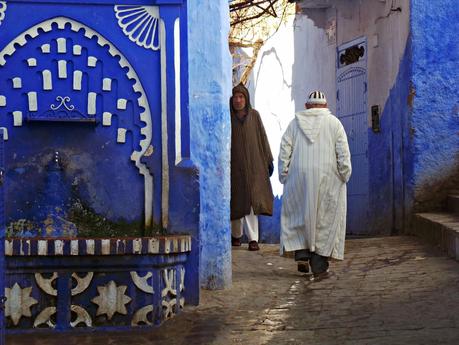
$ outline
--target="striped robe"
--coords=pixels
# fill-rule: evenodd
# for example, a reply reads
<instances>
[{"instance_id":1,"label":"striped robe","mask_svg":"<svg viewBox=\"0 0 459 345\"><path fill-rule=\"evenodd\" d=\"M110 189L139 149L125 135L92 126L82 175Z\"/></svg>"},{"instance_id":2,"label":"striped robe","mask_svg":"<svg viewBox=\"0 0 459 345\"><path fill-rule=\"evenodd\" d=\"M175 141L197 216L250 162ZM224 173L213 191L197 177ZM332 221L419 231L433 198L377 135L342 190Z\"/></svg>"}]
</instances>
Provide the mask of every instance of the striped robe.
<instances>
[{"instance_id":1,"label":"striped robe","mask_svg":"<svg viewBox=\"0 0 459 345\"><path fill-rule=\"evenodd\" d=\"M284 185L284 190L281 215L281 250L291 251L303 249L307 249L320 255L342 260L344 255L344 248L346 221L346 186L351 174L350 152L345 131L340 121L326 108L311 108L297 113L282 138L278 165L280 182Z\"/></svg>"}]
</instances>

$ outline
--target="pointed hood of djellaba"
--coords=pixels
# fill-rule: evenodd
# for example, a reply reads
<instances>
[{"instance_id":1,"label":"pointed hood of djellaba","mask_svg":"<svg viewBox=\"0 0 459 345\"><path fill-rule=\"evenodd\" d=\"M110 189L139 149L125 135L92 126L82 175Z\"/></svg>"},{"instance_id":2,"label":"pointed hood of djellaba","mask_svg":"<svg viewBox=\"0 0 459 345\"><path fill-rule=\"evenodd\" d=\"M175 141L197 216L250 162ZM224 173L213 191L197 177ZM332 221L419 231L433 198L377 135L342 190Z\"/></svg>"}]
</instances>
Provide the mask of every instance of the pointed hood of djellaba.
<instances>
[{"instance_id":1,"label":"pointed hood of djellaba","mask_svg":"<svg viewBox=\"0 0 459 345\"><path fill-rule=\"evenodd\" d=\"M236 93L242 93L244 96L246 100L246 112L249 113L249 112L252 108L250 101L250 97L248 89L241 83L239 84L233 88L232 92L232 96L230 99L230 106L231 114L234 114L235 112L234 108L233 107L233 97L235 94Z\"/></svg>"}]
</instances>

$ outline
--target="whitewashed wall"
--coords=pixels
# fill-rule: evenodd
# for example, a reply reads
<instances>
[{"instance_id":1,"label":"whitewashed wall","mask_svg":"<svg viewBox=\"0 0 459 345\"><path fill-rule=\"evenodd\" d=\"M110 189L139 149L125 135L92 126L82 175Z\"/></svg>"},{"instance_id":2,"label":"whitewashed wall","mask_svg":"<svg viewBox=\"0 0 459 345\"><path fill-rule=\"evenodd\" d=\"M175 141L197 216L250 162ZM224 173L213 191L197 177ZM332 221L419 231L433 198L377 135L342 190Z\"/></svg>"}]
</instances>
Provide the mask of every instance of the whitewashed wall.
<instances>
[{"instance_id":1,"label":"whitewashed wall","mask_svg":"<svg viewBox=\"0 0 459 345\"><path fill-rule=\"evenodd\" d=\"M287 22L283 24L276 34L268 40L260 52L250 80L248 86L251 93L253 106L260 112L270 143L275 162L275 171L271 179L275 196L282 196L282 185L278 182L277 167L277 159L281 138L289 123L294 117L295 111L303 110L306 97L309 92L316 89L320 89L330 96L330 106L334 111L336 102L335 98L335 45L328 45L324 31L315 27L312 21L305 16L291 16ZM316 62L320 60L320 67Z\"/></svg>"}]
</instances>

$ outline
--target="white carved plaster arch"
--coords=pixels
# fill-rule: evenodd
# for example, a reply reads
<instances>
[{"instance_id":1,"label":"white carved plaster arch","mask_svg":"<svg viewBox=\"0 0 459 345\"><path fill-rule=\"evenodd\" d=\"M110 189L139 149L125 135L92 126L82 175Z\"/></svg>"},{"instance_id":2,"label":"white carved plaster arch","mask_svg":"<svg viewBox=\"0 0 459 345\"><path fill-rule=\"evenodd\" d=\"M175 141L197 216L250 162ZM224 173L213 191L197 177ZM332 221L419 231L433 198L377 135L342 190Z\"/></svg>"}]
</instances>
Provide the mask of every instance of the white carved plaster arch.
<instances>
[{"instance_id":1,"label":"white carved plaster arch","mask_svg":"<svg viewBox=\"0 0 459 345\"><path fill-rule=\"evenodd\" d=\"M133 152L130 157L138 169L140 174L144 176L145 186L145 227L149 227L152 223L153 182L152 176L145 164L141 163L141 158L147 150L152 140L152 120L151 113L145 91L135 70L122 53L109 41L103 36L89 27L81 23L69 18L60 16L44 21L31 27L12 40L0 53L0 66L4 66L7 62L5 56L12 56L16 50L15 44L22 46L26 45L29 36L33 39L39 35L39 28L45 32L49 32L53 30L52 25L57 24L59 30L64 30L66 25L69 24L72 31L77 32L83 29L85 38L91 39L95 36L97 39L97 44L102 47L107 46L109 52L112 57L119 57L119 64L122 69L127 68L126 74L129 79L135 81L132 87L134 91L142 94L137 100L139 106L145 110L140 113L140 120L146 124L139 131L145 138L140 141L141 150Z\"/></svg>"},{"instance_id":2,"label":"white carved plaster arch","mask_svg":"<svg viewBox=\"0 0 459 345\"><path fill-rule=\"evenodd\" d=\"M6 14L5 15L7 8L7 2L5 1L0 1L0 26L1 24L4 19Z\"/></svg>"}]
</instances>

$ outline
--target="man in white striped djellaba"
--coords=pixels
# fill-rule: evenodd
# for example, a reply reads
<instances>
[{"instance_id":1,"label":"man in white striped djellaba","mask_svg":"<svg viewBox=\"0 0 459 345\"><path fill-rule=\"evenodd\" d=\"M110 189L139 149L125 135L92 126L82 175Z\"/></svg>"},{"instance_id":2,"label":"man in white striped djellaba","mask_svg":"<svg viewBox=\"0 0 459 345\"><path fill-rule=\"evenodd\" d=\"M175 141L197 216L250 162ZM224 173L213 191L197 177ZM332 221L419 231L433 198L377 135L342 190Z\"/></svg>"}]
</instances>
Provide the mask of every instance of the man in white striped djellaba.
<instances>
[{"instance_id":1,"label":"man in white striped djellaba","mask_svg":"<svg viewBox=\"0 0 459 345\"><path fill-rule=\"evenodd\" d=\"M322 279L328 275L328 257L340 260L344 259L344 247L346 227L346 185L351 175L351 166L350 153L346 134L341 122L328 110L325 95L319 91L311 92L305 105L306 109L295 114L295 119L292 120L282 138L279 156L279 178L284 187L281 216L281 251L295 251L295 261L309 261L313 275L310 279ZM298 269L303 272L308 272L308 266L299 264Z\"/></svg>"}]
</instances>

